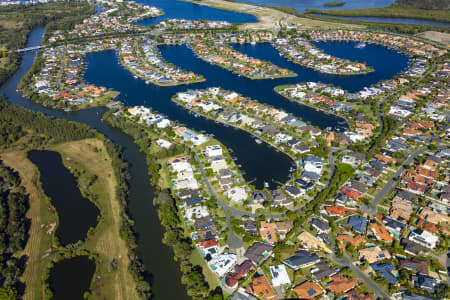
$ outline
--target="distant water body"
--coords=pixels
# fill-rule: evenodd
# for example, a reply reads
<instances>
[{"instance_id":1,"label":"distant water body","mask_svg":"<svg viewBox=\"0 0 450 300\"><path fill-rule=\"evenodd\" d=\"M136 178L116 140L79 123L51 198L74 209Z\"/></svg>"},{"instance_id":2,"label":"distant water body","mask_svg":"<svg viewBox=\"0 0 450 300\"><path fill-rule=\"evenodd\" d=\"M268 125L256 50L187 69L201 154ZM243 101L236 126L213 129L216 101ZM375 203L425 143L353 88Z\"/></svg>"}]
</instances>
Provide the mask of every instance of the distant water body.
<instances>
[{"instance_id":1,"label":"distant water body","mask_svg":"<svg viewBox=\"0 0 450 300\"><path fill-rule=\"evenodd\" d=\"M343 6L335 7L326 7L323 5L331 0L237 0L241 2L258 5L280 6L291 7L295 8L298 12L303 12L307 9L351 9L366 8L383 7L388 6L395 2L395 0L345 0L345 4Z\"/></svg>"},{"instance_id":2,"label":"distant water body","mask_svg":"<svg viewBox=\"0 0 450 300\"><path fill-rule=\"evenodd\" d=\"M314 15L318 15L319 16L337 18L345 20L357 20L375 22L393 23L406 24L426 25L439 26L450 26L450 19L449 22L442 22L427 20L414 19L406 18L395 18L373 17L359 17L341 16L337 16L321 14L312 14Z\"/></svg>"},{"instance_id":3,"label":"distant water body","mask_svg":"<svg viewBox=\"0 0 450 300\"><path fill-rule=\"evenodd\" d=\"M138 0L137 2L153 6L160 8L164 11L164 15L154 18L145 19L137 22L137 25L147 26L156 24L167 19L175 19L173 18L192 20L203 20L226 21L233 23L255 23L259 20L253 15L218 9L194 3L174 0Z\"/></svg>"}]
</instances>

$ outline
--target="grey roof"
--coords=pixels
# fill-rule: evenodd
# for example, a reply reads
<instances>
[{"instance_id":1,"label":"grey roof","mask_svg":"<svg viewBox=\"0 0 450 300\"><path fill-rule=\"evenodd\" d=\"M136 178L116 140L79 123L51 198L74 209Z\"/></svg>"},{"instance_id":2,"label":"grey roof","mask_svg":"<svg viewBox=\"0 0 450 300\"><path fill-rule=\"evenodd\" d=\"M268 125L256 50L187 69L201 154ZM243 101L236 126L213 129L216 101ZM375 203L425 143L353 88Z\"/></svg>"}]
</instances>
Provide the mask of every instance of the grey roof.
<instances>
[{"instance_id":1,"label":"grey roof","mask_svg":"<svg viewBox=\"0 0 450 300\"><path fill-rule=\"evenodd\" d=\"M401 245L402 245L405 251L412 253L416 255L420 253L420 252L425 250L427 249L423 246L419 244L408 239L402 239L401 241Z\"/></svg>"},{"instance_id":2,"label":"grey roof","mask_svg":"<svg viewBox=\"0 0 450 300\"><path fill-rule=\"evenodd\" d=\"M256 242L248 248L244 255L246 257L256 264L258 264L266 258L267 256L263 255L269 253L273 250L274 246L271 245L267 243L257 242Z\"/></svg>"},{"instance_id":3,"label":"grey roof","mask_svg":"<svg viewBox=\"0 0 450 300\"><path fill-rule=\"evenodd\" d=\"M323 231L326 231L330 229L330 228L329 224L321 219L317 218L313 218L311 221L311 225Z\"/></svg>"},{"instance_id":4,"label":"grey roof","mask_svg":"<svg viewBox=\"0 0 450 300\"><path fill-rule=\"evenodd\" d=\"M283 263L287 265L289 267L295 270L302 268L302 267L318 261L319 261L320 257L315 254L312 254L305 250L298 250L295 255L283 261Z\"/></svg>"},{"instance_id":5,"label":"grey roof","mask_svg":"<svg viewBox=\"0 0 450 300\"><path fill-rule=\"evenodd\" d=\"M245 294L241 292L238 290L228 299L231 300L257 300L257 298L253 296L246 293Z\"/></svg>"},{"instance_id":6,"label":"grey roof","mask_svg":"<svg viewBox=\"0 0 450 300\"><path fill-rule=\"evenodd\" d=\"M335 274L336 274L337 270L331 267L327 262L323 261L321 261L315 265L314 269L311 270L312 277L316 280L320 281L325 278L329 277Z\"/></svg>"}]
</instances>

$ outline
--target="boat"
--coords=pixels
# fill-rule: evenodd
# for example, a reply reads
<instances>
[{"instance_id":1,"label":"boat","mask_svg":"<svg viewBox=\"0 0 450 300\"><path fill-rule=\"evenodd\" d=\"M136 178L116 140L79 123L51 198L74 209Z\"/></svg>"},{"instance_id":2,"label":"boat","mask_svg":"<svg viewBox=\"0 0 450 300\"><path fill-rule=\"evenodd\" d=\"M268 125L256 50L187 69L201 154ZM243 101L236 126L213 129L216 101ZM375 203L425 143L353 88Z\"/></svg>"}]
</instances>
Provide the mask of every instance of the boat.
<instances>
[{"instance_id":1,"label":"boat","mask_svg":"<svg viewBox=\"0 0 450 300\"><path fill-rule=\"evenodd\" d=\"M363 42L359 43L359 44L354 47L360 49L367 47L365 46L368 45L364 42Z\"/></svg>"},{"instance_id":2,"label":"boat","mask_svg":"<svg viewBox=\"0 0 450 300\"><path fill-rule=\"evenodd\" d=\"M257 139L255 139L255 141L257 144L261 144L263 142L261 140Z\"/></svg>"},{"instance_id":3,"label":"boat","mask_svg":"<svg viewBox=\"0 0 450 300\"><path fill-rule=\"evenodd\" d=\"M146 79L145 83L148 84L151 82L147 80Z\"/></svg>"},{"instance_id":4,"label":"boat","mask_svg":"<svg viewBox=\"0 0 450 300\"><path fill-rule=\"evenodd\" d=\"M256 43L257 42L253 41L252 40L251 45L256 45Z\"/></svg>"}]
</instances>

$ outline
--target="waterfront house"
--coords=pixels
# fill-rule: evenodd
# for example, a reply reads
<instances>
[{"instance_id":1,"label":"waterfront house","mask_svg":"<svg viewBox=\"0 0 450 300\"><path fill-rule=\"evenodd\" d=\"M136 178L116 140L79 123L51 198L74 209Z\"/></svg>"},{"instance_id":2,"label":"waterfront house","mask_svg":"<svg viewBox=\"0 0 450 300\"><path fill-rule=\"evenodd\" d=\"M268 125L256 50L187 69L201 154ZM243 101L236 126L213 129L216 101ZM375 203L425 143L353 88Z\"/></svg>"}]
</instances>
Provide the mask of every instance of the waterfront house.
<instances>
[{"instance_id":1,"label":"waterfront house","mask_svg":"<svg viewBox=\"0 0 450 300\"><path fill-rule=\"evenodd\" d=\"M221 277L225 275L229 270L235 266L237 260L237 256L235 254L229 253L221 253L215 260L213 265L214 271L218 277Z\"/></svg>"}]
</instances>

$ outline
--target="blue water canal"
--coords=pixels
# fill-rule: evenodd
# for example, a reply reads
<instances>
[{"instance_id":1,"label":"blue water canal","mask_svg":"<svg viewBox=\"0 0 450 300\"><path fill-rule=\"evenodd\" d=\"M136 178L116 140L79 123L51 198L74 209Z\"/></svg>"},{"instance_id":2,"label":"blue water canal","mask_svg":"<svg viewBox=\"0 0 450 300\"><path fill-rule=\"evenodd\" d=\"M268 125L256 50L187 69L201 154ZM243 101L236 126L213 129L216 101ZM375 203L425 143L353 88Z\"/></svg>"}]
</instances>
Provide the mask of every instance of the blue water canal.
<instances>
[{"instance_id":1,"label":"blue water canal","mask_svg":"<svg viewBox=\"0 0 450 300\"><path fill-rule=\"evenodd\" d=\"M292 7L296 9L300 12L304 12L307 8L314 9L353 9L364 8L383 7L388 6L395 2L395 0L345 0L345 4L343 6L335 7L326 7L323 5L331 0L237 0L240 2L262 5Z\"/></svg>"},{"instance_id":2,"label":"blue water canal","mask_svg":"<svg viewBox=\"0 0 450 300\"><path fill-rule=\"evenodd\" d=\"M291 161L287 156L264 144L259 145L255 143L253 137L244 132L220 125L202 118L196 118L171 102L170 98L174 93L188 89L217 86L236 91L244 95L285 110L322 128L330 126L339 127L339 118L285 100L273 92L273 87L280 84L293 83L304 81L320 81L337 85L353 92L383 79L387 79L402 71L407 66L408 58L391 50L379 46L369 45L364 49L355 49L351 43L321 43L317 45L331 54L365 62L375 68L376 72L362 76L343 77L321 74L291 63L281 56L268 44L253 46L248 45L236 46L241 51L257 57L269 60L280 66L288 68L297 73L299 77L275 80L249 80L235 75L216 66L210 65L195 57L186 46L161 46L162 55L165 59L183 68L204 75L207 81L202 83L187 86L171 87L159 87L152 85L147 85L141 80L133 78L130 72L121 67L114 51L87 54L88 65L86 76L87 81L113 88L121 93L119 97L126 105L144 105L150 107L187 126L208 133L212 133L223 143L232 149L248 180L256 178L255 185L260 187L265 180L272 185L272 179L283 182L288 178ZM131 175L129 199L129 212L135 223L134 228L137 234L139 250L147 270L152 273L152 288L156 299L188 299L181 282L178 266L173 260L171 251L161 243L163 231L152 205L153 188L149 183L145 158L140 152L130 137L102 122L101 118L106 109L94 108L76 112L67 113L45 108L29 102L17 93L16 88L19 81L30 68L36 53L29 53L24 55L18 72L1 88L1 92L9 102L56 117L87 124L95 128L123 148L124 159L129 162ZM44 29L37 29L30 34L27 46L35 46L40 44ZM212 11L203 7L197 7L196 17L200 19L219 19ZM167 0L160 3L174 3ZM187 18L184 10L181 15ZM229 13L238 19L234 13Z\"/></svg>"},{"instance_id":3,"label":"blue water canal","mask_svg":"<svg viewBox=\"0 0 450 300\"><path fill-rule=\"evenodd\" d=\"M145 19L137 22L136 24L146 26L156 24L164 20L178 18L178 19L197 20L202 20L227 21L231 23L251 23L258 22L257 18L252 15L213 8L195 3L172 0L140 0L136 2L142 3L160 8L164 11L164 15L155 18Z\"/></svg>"},{"instance_id":4,"label":"blue water canal","mask_svg":"<svg viewBox=\"0 0 450 300\"><path fill-rule=\"evenodd\" d=\"M267 182L274 186L273 181L285 182L289 175L288 171L292 163L287 156L264 144L257 144L249 133L221 125L201 117L195 117L182 108L174 104L170 99L176 93L191 88L202 88L218 86L241 93L246 96L282 109L310 123L323 129L327 127L340 128L346 127L343 119L284 99L274 92L273 88L281 84L296 83L300 81L318 81L335 84L352 92L359 90L383 79L389 79L408 66L408 57L389 49L375 45L369 45L364 49L355 49L355 43L319 43L322 48L333 54L361 61L365 57L367 63L375 68L375 72L362 76L339 76L327 75L293 64L279 54L270 44L246 45L236 46L237 49L252 56L268 60L292 70L299 75L295 78L268 80L251 80L244 77L239 77L224 69L207 63L195 56L192 51L185 46L160 46L163 58L176 65L206 77L206 82L187 86L161 87L154 85L147 85L143 80L133 78L132 74L119 64L116 52L108 51L86 54L87 67L85 78L88 82L115 89L120 92L119 99L127 105L144 105L164 114L174 121L178 121L196 130L211 133L226 146L233 149L234 154L245 173L245 178L253 183L257 188L261 188Z\"/></svg>"}]
</instances>

